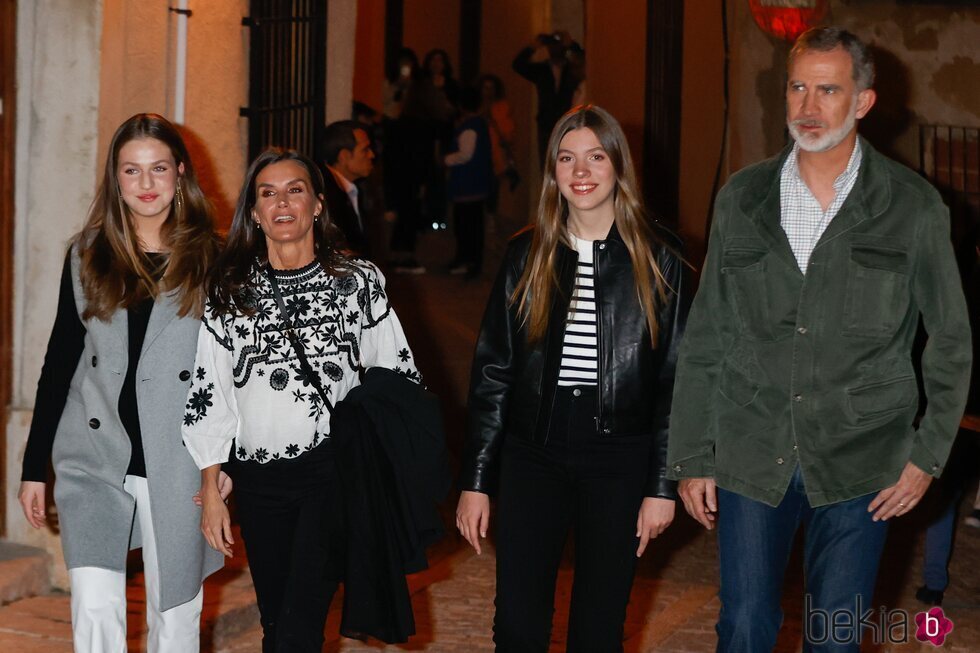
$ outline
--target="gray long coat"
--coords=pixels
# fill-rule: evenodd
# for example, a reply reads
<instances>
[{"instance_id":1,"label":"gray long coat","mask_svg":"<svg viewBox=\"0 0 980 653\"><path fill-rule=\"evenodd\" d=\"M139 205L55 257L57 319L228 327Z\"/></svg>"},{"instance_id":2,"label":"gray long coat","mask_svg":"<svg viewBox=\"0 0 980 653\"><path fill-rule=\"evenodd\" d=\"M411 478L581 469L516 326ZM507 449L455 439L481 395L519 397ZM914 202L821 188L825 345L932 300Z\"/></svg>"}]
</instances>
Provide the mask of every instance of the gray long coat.
<instances>
[{"instance_id":1,"label":"gray long coat","mask_svg":"<svg viewBox=\"0 0 980 653\"><path fill-rule=\"evenodd\" d=\"M72 380L65 409L56 433L52 455L56 478L54 495L58 510L67 568L91 566L124 572L127 550L142 546L134 500L122 487L131 454L131 444L118 415L118 402L128 365L128 318L126 310L118 310L108 323L95 319L87 319L84 352ZM190 600L197 594L205 577L222 567L222 556L207 545L199 529L201 511L191 501L200 484L200 473L182 444L180 430L194 363L200 319L177 317L178 305L171 293L159 297L153 306L137 368L136 389L149 495L159 561L161 609L165 610ZM80 318L86 304L79 277L79 260L77 246L72 250L71 265L76 305Z\"/></svg>"}]
</instances>

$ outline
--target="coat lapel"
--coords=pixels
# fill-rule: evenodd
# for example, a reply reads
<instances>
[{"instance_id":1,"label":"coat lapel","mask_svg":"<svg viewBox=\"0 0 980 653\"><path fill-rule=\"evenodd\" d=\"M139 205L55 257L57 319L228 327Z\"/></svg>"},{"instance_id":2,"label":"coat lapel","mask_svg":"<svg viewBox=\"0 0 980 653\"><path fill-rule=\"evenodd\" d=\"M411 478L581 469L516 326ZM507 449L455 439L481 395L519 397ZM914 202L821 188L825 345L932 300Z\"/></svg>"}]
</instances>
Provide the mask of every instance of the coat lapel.
<instances>
[{"instance_id":1,"label":"coat lapel","mask_svg":"<svg viewBox=\"0 0 980 653\"><path fill-rule=\"evenodd\" d=\"M767 243L771 251L789 267L802 276L800 268L781 223L780 176L783 165L792 149L790 145L780 155L770 160L770 165L760 170L758 179L746 189L741 202L743 212L756 224L759 234Z\"/></svg>"},{"instance_id":2,"label":"coat lapel","mask_svg":"<svg viewBox=\"0 0 980 653\"><path fill-rule=\"evenodd\" d=\"M176 317L179 306L177 300L178 290L174 289L160 294L154 303L147 326L146 332L140 357L142 358L145 353L157 338Z\"/></svg>"}]
</instances>

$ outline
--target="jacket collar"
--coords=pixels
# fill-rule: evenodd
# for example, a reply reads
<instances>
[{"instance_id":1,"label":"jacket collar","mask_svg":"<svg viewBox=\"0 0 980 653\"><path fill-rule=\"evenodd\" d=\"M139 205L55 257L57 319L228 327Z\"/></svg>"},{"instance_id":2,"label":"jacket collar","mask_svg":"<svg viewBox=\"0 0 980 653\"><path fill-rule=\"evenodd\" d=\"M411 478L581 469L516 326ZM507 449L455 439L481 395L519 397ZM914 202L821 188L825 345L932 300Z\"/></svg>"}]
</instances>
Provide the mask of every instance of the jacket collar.
<instances>
[{"instance_id":1,"label":"jacket collar","mask_svg":"<svg viewBox=\"0 0 980 653\"><path fill-rule=\"evenodd\" d=\"M792 149L791 142L775 157L763 162L752 172L752 176L746 183L739 202L742 213L754 221L774 252L783 259L793 268L800 270L781 223L780 186L779 180L781 170ZM887 209L892 199L886 161L864 138L859 136L862 153L861 167L855 184L843 205L815 246L815 250L858 225L865 220L875 218Z\"/></svg>"}]
</instances>

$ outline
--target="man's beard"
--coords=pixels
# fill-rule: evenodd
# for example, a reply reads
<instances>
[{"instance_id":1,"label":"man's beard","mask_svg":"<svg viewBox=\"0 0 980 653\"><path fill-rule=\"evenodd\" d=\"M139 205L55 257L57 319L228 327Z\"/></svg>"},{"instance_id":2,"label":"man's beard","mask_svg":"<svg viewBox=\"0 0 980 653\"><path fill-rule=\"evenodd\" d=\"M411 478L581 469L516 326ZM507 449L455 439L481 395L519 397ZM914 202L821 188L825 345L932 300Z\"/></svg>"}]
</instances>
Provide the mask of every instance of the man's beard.
<instances>
[{"instance_id":1,"label":"man's beard","mask_svg":"<svg viewBox=\"0 0 980 653\"><path fill-rule=\"evenodd\" d=\"M809 119L799 119L787 122L787 126L791 135L799 146L804 151L816 153L828 151L841 143L854 128L856 121L856 114L857 96L853 96L847 116L842 125L837 129L825 132L822 136L815 137L799 130L800 125L827 127L825 122Z\"/></svg>"}]
</instances>

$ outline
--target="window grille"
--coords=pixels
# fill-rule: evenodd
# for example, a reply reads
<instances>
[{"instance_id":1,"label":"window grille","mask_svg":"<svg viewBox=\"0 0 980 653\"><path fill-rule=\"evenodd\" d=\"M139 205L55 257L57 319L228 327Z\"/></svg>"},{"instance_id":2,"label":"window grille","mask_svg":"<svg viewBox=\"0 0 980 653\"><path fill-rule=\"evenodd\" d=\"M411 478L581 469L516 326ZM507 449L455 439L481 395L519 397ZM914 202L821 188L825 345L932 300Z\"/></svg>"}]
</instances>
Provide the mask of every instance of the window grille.
<instances>
[{"instance_id":1,"label":"window grille","mask_svg":"<svg viewBox=\"0 0 980 653\"><path fill-rule=\"evenodd\" d=\"M248 118L248 148L251 161L266 147L273 146L293 148L321 162L323 134L325 124L327 0L250 0L250 16L243 18L242 23L250 32L249 106L240 109L240 115Z\"/></svg>"}]
</instances>

